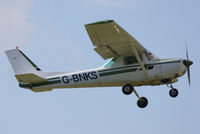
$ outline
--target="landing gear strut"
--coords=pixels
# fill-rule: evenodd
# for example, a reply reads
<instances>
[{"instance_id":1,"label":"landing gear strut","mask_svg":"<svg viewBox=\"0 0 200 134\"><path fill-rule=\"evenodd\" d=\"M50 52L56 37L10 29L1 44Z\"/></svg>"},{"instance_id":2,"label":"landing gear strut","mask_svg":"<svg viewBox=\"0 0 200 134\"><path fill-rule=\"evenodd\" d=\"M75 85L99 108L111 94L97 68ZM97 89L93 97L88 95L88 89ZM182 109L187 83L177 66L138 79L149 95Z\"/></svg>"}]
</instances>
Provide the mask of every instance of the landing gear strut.
<instances>
[{"instance_id":1,"label":"landing gear strut","mask_svg":"<svg viewBox=\"0 0 200 134\"><path fill-rule=\"evenodd\" d=\"M173 98L177 97L178 95L178 90L172 86L171 82L170 84L166 85L172 89L169 91L169 95Z\"/></svg>"},{"instance_id":2,"label":"landing gear strut","mask_svg":"<svg viewBox=\"0 0 200 134\"><path fill-rule=\"evenodd\" d=\"M122 87L122 92L126 95L130 95L133 91L134 93L138 98L137 104L139 106L137 107L144 108L148 105L148 101L147 98L143 97L139 97L138 93L137 93L132 84L128 83Z\"/></svg>"}]
</instances>

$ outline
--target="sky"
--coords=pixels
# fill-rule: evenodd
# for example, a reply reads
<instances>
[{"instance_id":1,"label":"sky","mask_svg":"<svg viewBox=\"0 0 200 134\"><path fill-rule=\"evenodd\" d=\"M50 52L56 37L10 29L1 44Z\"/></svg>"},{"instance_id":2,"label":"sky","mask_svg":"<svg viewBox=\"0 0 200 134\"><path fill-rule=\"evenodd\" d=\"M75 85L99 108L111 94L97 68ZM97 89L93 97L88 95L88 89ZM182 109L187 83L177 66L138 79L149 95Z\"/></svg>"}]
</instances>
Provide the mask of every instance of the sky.
<instances>
[{"instance_id":1,"label":"sky","mask_svg":"<svg viewBox=\"0 0 200 134\"><path fill-rule=\"evenodd\" d=\"M0 133L5 134L42 134L46 133L51 134L64 134L68 133L73 134L123 134L121 133L130 134L136 133L145 134L153 134L157 133L168 134L200 134L200 107L198 102L200 102L199 77L200 57L199 59L200 41L200 0L90 0L75 0L71 1L63 0L0 0L0 59L1 63L0 76L1 85L0 102ZM15 48L17 46L45 72L68 71L74 71L94 68L102 65L106 62L93 50L93 46L83 25L93 22L108 19L113 19L140 42L146 48L151 51L160 58L171 58L180 57L185 58L185 45L187 40L189 52L189 57L194 63L191 68L191 87L188 86L187 75L182 76L173 86L179 90L179 96L174 99L169 96L169 89L166 85L158 86L135 87L140 96L148 97L149 103L146 109L139 109L136 104L137 98L134 94L127 96L123 94L120 87L65 89L59 89L48 92L35 93L25 89L19 88L12 69L4 52L6 50Z\"/></svg>"}]
</instances>

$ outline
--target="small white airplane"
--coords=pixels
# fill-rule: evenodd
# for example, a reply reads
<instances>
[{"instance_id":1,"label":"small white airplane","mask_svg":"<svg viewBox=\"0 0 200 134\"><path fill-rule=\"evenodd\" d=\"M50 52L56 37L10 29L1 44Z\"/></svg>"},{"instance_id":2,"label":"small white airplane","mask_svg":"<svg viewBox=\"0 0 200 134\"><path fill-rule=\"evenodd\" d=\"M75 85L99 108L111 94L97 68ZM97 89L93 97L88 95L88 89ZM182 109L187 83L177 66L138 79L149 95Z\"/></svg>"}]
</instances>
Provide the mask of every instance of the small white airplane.
<instances>
[{"instance_id":1,"label":"small white airplane","mask_svg":"<svg viewBox=\"0 0 200 134\"><path fill-rule=\"evenodd\" d=\"M171 88L169 95L172 97L176 97L178 94L178 90L173 87L172 84L178 81L177 77L180 77L184 75L187 70L188 74L188 80L190 85L190 66L194 63L188 59L188 53L186 47L186 53L187 59L180 58L168 59L160 59L158 58L146 49L133 37L122 28L113 20L106 20L85 25L87 31L92 42L95 47L94 50L104 59L110 59L110 61L105 64L101 67L84 71L70 72L53 72L49 73L41 71L24 53L17 48L5 52L10 62L15 73L15 76L19 83L19 87L29 89L35 92L48 91L57 88L70 88L93 87L111 87L122 86L122 91L125 95L129 95L133 92L138 98L137 104L140 108L144 108L148 105L148 100L144 97L140 97L136 91L134 87L139 86L150 85L152 86L165 84Z\"/></svg>"}]
</instances>

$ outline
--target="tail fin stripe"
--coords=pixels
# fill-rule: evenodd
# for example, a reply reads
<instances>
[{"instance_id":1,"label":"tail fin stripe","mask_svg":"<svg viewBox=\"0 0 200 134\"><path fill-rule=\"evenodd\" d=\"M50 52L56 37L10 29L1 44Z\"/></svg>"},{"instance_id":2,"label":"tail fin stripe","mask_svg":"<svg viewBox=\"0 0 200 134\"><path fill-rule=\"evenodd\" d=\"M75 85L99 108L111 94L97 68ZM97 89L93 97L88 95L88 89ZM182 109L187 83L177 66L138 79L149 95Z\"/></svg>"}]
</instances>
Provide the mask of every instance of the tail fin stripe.
<instances>
[{"instance_id":1,"label":"tail fin stripe","mask_svg":"<svg viewBox=\"0 0 200 134\"><path fill-rule=\"evenodd\" d=\"M19 51L29 62L33 67L36 67L34 68L38 71L41 71L41 69L37 67L37 65L32 61L20 50Z\"/></svg>"}]
</instances>

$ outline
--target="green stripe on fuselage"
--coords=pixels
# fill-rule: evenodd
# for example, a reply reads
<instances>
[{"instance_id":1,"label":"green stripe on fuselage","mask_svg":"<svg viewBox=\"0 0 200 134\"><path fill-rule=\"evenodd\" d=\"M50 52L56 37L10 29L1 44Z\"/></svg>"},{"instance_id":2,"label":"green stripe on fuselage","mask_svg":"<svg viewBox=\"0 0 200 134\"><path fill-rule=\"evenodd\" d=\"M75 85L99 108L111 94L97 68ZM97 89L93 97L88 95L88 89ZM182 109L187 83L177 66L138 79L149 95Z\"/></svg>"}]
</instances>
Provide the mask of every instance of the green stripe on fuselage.
<instances>
[{"instance_id":1,"label":"green stripe on fuselage","mask_svg":"<svg viewBox=\"0 0 200 134\"><path fill-rule=\"evenodd\" d=\"M172 61L166 62L158 63L146 64L149 65L155 65L164 64L175 63L182 62L179 60L177 61Z\"/></svg>"},{"instance_id":2,"label":"green stripe on fuselage","mask_svg":"<svg viewBox=\"0 0 200 134\"><path fill-rule=\"evenodd\" d=\"M61 81L60 80L57 80L53 81L49 81L45 82L37 83L32 84L33 87L40 86L50 85L55 84L61 83Z\"/></svg>"},{"instance_id":3,"label":"green stripe on fuselage","mask_svg":"<svg viewBox=\"0 0 200 134\"><path fill-rule=\"evenodd\" d=\"M103 73L99 73L99 76L106 76L110 75L123 73L132 72L136 71L138 68L133 68L131 69L127 69L116 71L112 71Z\"/></svg>"},{"instance_id":4,"label":"green stripe on fuselage","mask_svg":"<svg viewBox=\"0 0 200 134\"><path fill-rule=\"evenodd\" d=\"M19 86L25 88L31 88L39 86L43 86L48 85L57 84L61 83L61 80L55 80L53 81L49 81L37 83L28 84L26 83L19 83Z\"/></svg>"},{"instance_id":5,"label":"green stripe on fuselage","mask_svg":"<svg viewBox=\"0 0 200 134\"><path fill-rule=\"evenodd\" d=\"M97 72L99 72L99 76L106 76L110 75L123 73L132 72L136 71L138 68L132 68L134 67L138 67L141 65L134 65L130 66L122 67L114 68L102 70ZM181 61L170 61L168 62L159 63L145 64L146 67L145 68L148 66L153 65L167 64L172 63L176 63Z\"/></svg>"},{"instance_id":6,"label":"green stripe on fuselage","mask_svg":"<svg viewBox=\"0 0 200 134\"><path fill-rule=\"evenodd\" d=\"M46 80L57 80L61 77L54 77L53 78L49 78Z\"/></svg>"},{"instance_id":7,"label":"green stripe on fuselage","mask_svg":"<svg viewBox=\"0 0 200 134\"><path fill-rule=\"evenodd\" d=\"M139 67L141 65L134 65L132 66L128 66L115 68L107 69L99 71L99 73L107 71L114 71L120 69L125 69L133 67Z\"/></svg>"}]
</instances>

